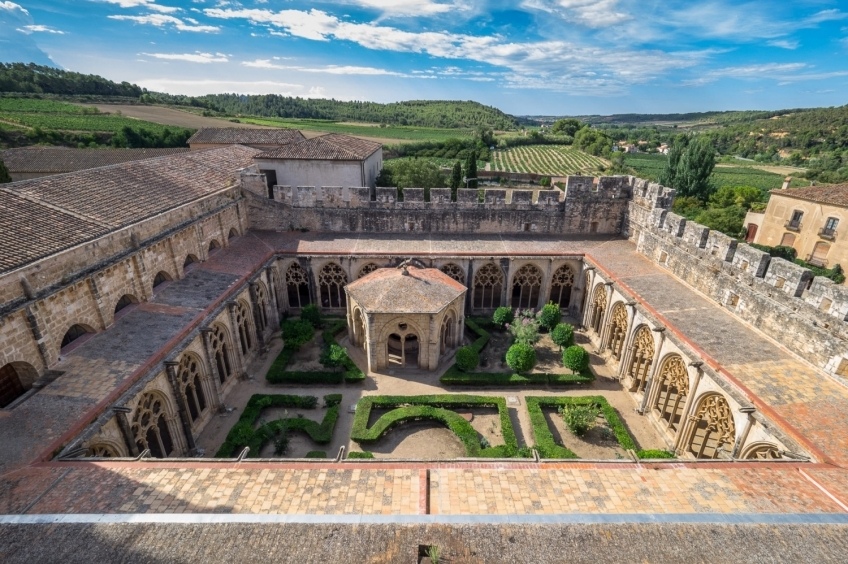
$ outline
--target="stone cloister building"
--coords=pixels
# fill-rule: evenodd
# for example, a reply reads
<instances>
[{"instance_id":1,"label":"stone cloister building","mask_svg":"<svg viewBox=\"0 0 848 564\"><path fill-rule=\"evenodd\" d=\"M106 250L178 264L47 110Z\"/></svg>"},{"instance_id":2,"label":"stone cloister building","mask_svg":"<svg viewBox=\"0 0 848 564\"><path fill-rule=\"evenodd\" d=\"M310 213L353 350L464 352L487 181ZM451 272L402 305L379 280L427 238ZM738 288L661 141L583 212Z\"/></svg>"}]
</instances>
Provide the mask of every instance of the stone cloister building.
<instances>
[{"instance_id":1,"label":"stone cloister building","mask_svg":"<svg viewBox=\"0 0 848 564\"><path fill-rule=\"evenodd\" d=\"M367 346L369 368L378 371L415 355L418 368L435 369L461 341L466 316L488 315L497 307L538 308L551 300L586 330L594 351L605 357L636 409L660 431L667 446L683 460L755 460L840 465L848 453L848 424L827 419L837 430L817 428L816 399L837 410L848 406L844 377L848 374L848 291L795 265L775 258L669 212L675 194L662 186L632 177L569 177L564 191L521 192L461 190L455 203L442 191L404 190L403 202L391 188L269 186L256 164L257 149L235 145L8 184L0 187L0 415L0 475L52 461L137 457L146 452L155 459L196 455L196 441L270 343L284 314L295 315L308 303L348 319L351 344ZM375 297L423 278L442 290L380 300ZM779 479L764 473L757 478L764 483Z\"/></svg>"}]
</instances>

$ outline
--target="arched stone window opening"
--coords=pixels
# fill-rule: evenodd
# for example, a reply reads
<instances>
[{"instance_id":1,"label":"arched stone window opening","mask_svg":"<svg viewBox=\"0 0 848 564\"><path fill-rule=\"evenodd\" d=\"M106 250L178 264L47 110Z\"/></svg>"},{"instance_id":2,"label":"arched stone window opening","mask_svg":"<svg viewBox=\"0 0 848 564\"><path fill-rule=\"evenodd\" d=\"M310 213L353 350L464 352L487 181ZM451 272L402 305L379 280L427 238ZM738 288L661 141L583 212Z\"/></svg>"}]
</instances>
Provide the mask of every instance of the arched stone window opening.
<instances>
[{"instance_id":1,"label":"arched stone window opening","mask_svg":"<svg viewBox=\"0 0 848 564\"><path fill-rule=\"evenodd\" d=\"M183 268L185 269L199 262L199 260L196 256L192 254L188 254L185 259L183 264Z\"/></svg>"},{"instance_id":2,"label":"arched stone window opening","mask_svg":"<svg viewBox=\"0 0 848 564\"><path fill-rule=\"evenodd\" d=\"M574 272L569 265L563 265L556 270L552 278L551 284L550 301L558 305L562 309L568 308L570 304L571 295L574 282Z\"/></svg>"},{"instance_id":3,"label":"arched stone window opening","mask_svg":"<svg viewBox=\"0 0 848 564\"><path fill-rule=\"evenodd\" d=\"M650 372L654 356L654 340L650 330L647 326L643 326L636 330L631 348L631 354L630 363L627 374L631 379L631 391L639 393L644 391L648 375Z\"/></svg>"},{"instance_id":4,"label":"arched stone window opening","mask_svg":"<svg viewBox=\"0 0 848 564\"><path fill-rule=\"evenodd\" d=\"M294 262L287 268L285 276L289 306L293 308L301 308L307 305L311 304L309 289L308 277L306 272L298 263Z\"/></svg>"},{"instance_id":5,"label":"arched stone window opening","mask_svg":"<svg viewBox=\"0 0 848 564\"><path fill-rule=\"evenodd\" d=\"M461 267L456 264L452 263L448 263L440 268L440 271L447 275L454 280L464 285L466 284L466 280L465 273Z\"/></svg>"},{"instance_id":6,"label":"arched stone window opening","mask_svg":"<svg viewBox=\"0 0 848 564\"><path fill-rule=\"evenodd\" d=\"M414 333L409 333L402 335L395 333L391 333L387 340L387 351L389 364L396 364L402 366L408 365L417 366L420 347L418 336Z\"/></svg>"},{"instance_id":7,"label":"arched stone window opening","mask_svg":"<svg viewBox=\"0 0 848 564\"><path fill-rule=\"evenodd\" d=\"M172 281L173 279L170 274L164 271L159 271L156 275L153 282L153 289L160 285L166 282Z\"/></svg>"},{"instance_id":8,"label":"arched stone window opening","mask_svg":"<svg viewBox=\"0 0 848 564\"><path fill-rule=\"evenodd\" d=\"M257 307L258 317L257 319L260 332L264 332L268 324L267 315L268 298L267 291L264 284L258 283L256 286Z\"/></svg>"},{"instance_id":9,"label":"arched stone window opening","mask_svg":"<svg viewBox=\"0 0 848 564\"><path fill-rule=\"evenodd\" d=\"M228 240L239 237L239 233L237 229L235 228L231 228L228 234Z\"/></svg>"},{"instance_id":10,"label":"arched stone window opening","mask_svg":"<svg viewBox=\"0 0 848 564\"><path fill-rule=\"evenodd\" d=\"M455 341L455 326L456 320L453 313L448 313L443 320L440 335L440 354L445 354L450 349L454 347Z\"/></svg>"},{"instance_id":11,"label":"arched stone window opening","mask_svg":"<svg viewBox=\"0 0 848 564\"><path fill-rule=\"evenodd\" d=\"M87 326L79 324L75 324L70 327L63 337L60 348L64 349L67 346L90 333L94 333L93 329Z\"/></svg>"},{"instance_id":12,"label":"arched stone window opening","mask_svg":"<svg viewBox=\"0 0 848 564\"><path fill-rule=\"evenodd\" d=\"M659 388L657 398L654 407L659 415L666 423L670 429L676 430L680 424L689 388L688 372L682 358L677 355L672 355L663 362L659 376Z\"/></svg>"},{"instance_id":13,"label":"arched stone window opening","mask_svg":"<svg viewBox=\"0 0 848 564\"><path fill-rule=\"evenodd\" d=\"M196 421L205 411L207 404L202 385L202 378L203 374L201 362L194 355L184 354L181 359L177 370L177 374L180 390L186 401L192 421Z\"/></svg>"},{"instance_id":14,"label":"arched stone window opening","mask_svg":"<svg viewBox=\"0 0 848 564\"><path fill-rule=\"evenodd\" d=\"M368 263L360 268L357 277L357 279L361 278L375 271L380 268L377 264L373 263Z\"/></svg>"},{"instance_id":15,"label":"arched stone window opening","mask_svg":"<svg viewBox=\"0 0 848 564\"><path fill-rule=\"evenodd\" d=\"M692 430L687 450L699 459L708 459L729 458L731 454L735 440L735 426L729 405L724 397L718 394L710 394L701 401L694 417L695 421Z\"/></svg>"},{"instance_id":16,"label":"arched stone window opening","mask_svg":"<svg viewBox=\"0 0 848 564\"><path fill-rule=\"evenodd\" d=\"M542 273L537 267L531 264L528 264L521 267L513 277L512 290L511 306L517 308L534 308L538 307L540 293L542 280Z\"/></svg>"},{"instance_id":17,"label":"arched stone window opening","mask_svg":"<svg viewBox=\"0 0 848 564\"><path fill-rule=\"evenodd\" d=\"M608 341L608 346L612 355L616 360L620 360L624 341L627 333L628 324L627 319L627 312L624 304L620 302L613 307L611 324Z\"/></svg>"},{"instance_id":18,"label":"arched stone window opening","mask_svg":"<svg viewBox=\"0 0 848 564\"><path fill-rule=\"evenodd\" d=\"M31 388L33 382L38 378L38 374L35 368L31 365L25 362L14 362L4 365L0 370L0 409L9 405L25 393Z\"/></svg>"},{"instance_id":19,"label":"arched stone window opening","mask_svg":"<svg viewBox=\"0 0 848 564\"><path fill-rule=\"evenodd\" d=\"M606 287L602 284L598 284L595 289L592 301L592 306L590 322L590 326L597 334L601 334L602 325L607 305Z\"/></svg>"},{"instance_id":20,"label":"arched stone window opening","mask_svg":"<svg viewBox=\"0 0 848 564\"><path fill-rule=\"evenodd\" d=\"M754 443L746 449L741 458L752 460L771 460L782 459L783 457L778 446L771 443Z\"/></svg>"},{"instance_id":21,"label":"arched stone window opening","mask_svg":"<svg viewBox=\"0 0 848 564\"><path fill-rule=\"evenodd\" d=\"M212 349L220 382L223 383L232 375L232 361L231 361L227 335L221 327L216 325L209 335L210 348Z\"/></svg>"},{"instance_id":22,"label":"arched stone window opening","mask_svg":"<svg viewBox=\"0 0 848 564\"><path fill-rule=\"evenodd\" d=\"M409 364L417 368L418 364L420 345L417 335L413 334L407 334L404 338L404 365Z\"/></svg>"},{"instance_id":23,"label":"arched stone window opening","mask_svg":"<svg viewBox=\"0 0 848 564\"><path fill-rule=\"evenodd\" d=\"M134 304L140 303L139 301L135 296L128 294L124 294L119 300L116 304L114 311L115 314L126 308Z\"/></svg>"},{"instance_id":24,"label":"arched stone window opening","mask_svg":"<svg viewBox=\"0 0 848 564\"><path fill-rule=\"evenodd\" d=\"M361 310L357 308L354 312L353 317L354 344L365 349L367 340L365 320Z\"/></svg>"},{"instance_id":25,"label":"arched stone window opening","mask_svg":"<svg viewBox=\"0 0 848 564\"><path fill-rule=\"evenodd\" d=\"M812 254L808 257L807 262L820 267L825 267L828 263L827 257L831 246L830 243L820 241L815 244Z\"/></svg>"},{"instance_id":26,"label":"arched stone window opening","mask_svg":"<svg viewBox=\"0 0 848 564\"><path fill-rule=\"evenodd\" d=\"M248 310L242 301L238 301L235 310L235 316L241 351L243 355L247 355L252 347L252 341L248 323L249 323L250 319Z\"/></svg>"},{"instance_id":27,"label":"arched stone window opening","mask_svg":"<svg viewBox=\"0 0 848 564\"><path fill-rule=\"evenodd\" d=\"M329 263L324 266L319 273L318 282L322 307L329 308L342 308L346 307L346 296L343 289L348 281L347 276L343 269L337 263Z\"/></svg>"},{"instance_id":28,"label":"arched stone window opening","mask_svg":"<svg viewBox=\"0 0 848 564\"><path fill-rule=\"evenodd\" d=\"M504 276L500 267L493 263L489 263L482 266L476 273L474 277L473 300L473 307L477 309L494 309L501 306L501 297L504 281Z\"/></svg>"},{"instance_id":29,"label":"arched stone window opening","mask_svg":"<svg viewBox=\"0 0 848 564\"><path fill-rule=\"evenodd\" d=\"M165 458L173 452L173 443L168 424L169 415L164 398L152 393L146 393L142 397L136 410L131 427L140 452L150 448L151 456L158 458Z\"/></svg>"},{"instance_id":30,"label":"arched stone window opening","mask_svg":"<svg viewBox=\"0 0 848 564\"><path fill-rule=\"evenodd\" d=\"M208 249L208 253L210 254L214 251L218 251L221 247L220 243L216 240L212 239L209 244Z\"/></svg>"},{"instance_id":31,"label":"arched stone window opening","mask_svg":"<svg viewBox=\"0 0 848 564\"><path fill-rule=\"evenodd\" d=\"M120 454L113 446L102 443L95 443L87 447L87 456L91 457L108 458L115 458L120 457Z\"/></svg>"}]
</instances>

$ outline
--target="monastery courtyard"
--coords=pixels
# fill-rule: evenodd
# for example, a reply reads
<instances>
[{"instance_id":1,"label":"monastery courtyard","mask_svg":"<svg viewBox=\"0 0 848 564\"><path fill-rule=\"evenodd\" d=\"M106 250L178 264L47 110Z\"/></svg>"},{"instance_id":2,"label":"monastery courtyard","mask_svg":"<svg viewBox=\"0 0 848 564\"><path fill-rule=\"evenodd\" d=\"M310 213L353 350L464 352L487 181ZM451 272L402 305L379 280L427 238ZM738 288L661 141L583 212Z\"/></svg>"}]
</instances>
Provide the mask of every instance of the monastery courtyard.
<instances>
[{"instance_id":1,"label":"monastery courtyard","mask_svg":"<svg viewBox=\"0 0 848 564\"><path fill-rule=\"evenodd\" d=\"M247 231L116 320L112 327L65 351L54 369L65 373L13 410L0 410L0 561L59 561L62 555L84 555L91 561L199 562L262 557L271 554L291 562L338 561L414 562L420 546L434 545L460 562L646 561L843 561L848 548L848 388L846 382L809 364L640 254L632 242L613 236L440 235L428 233L382 235ZM164 359L162 351L186 338L239 285L273 257L360 257L430 261L445 257L572 257L584 260L619 291L627 293L683 347L696 354L767 420L766 429L800 457L765 460L635 460L628 458L601 461L516 459L478 460L334 460L338 447L356 448L339 430L351 428L349 407L367 395L470 394L519 398L511 410L521 447L531 441L525 406L527 396L609 394L626 421L639 405L638 397L625 394L608 355L592 357L597 380L578 389L445 388L438 383L438 373L397 367L355 385L267 385L263 376L281 347L276 336L246 370L253 380L230 386L225 404L241 410L253 391L303 395L343 394L340 422L326 460L213 459L212 451L240 413L211 417L196 441L205 457L129 460L53 458L102 412L136 384L139 376ZM354 350L353 359L364 369L364 354Z\"/></svg>"}]
</instances>

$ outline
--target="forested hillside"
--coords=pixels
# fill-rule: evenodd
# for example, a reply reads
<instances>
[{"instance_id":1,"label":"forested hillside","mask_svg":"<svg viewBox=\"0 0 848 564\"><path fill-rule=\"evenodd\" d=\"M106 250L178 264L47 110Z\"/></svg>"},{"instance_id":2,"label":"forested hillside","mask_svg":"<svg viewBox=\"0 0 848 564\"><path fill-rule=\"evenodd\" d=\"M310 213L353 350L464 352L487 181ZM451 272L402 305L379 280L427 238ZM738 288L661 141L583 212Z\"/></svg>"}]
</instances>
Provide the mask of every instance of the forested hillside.
<instances>
[{"instance_id":1,"label":"forested hillside","mask_svg":"<svg viewBox=\"0 0 848 564\"><path fill-rule=\"evenodd\" d=\"M145 91L138 86L127 82L117 83L95 75L87 75L34 64L14 63L5 64L0 62L0 92L13 92L64 95L85 95L130 97L137 98Z\"/></svg>"}]
</instances>

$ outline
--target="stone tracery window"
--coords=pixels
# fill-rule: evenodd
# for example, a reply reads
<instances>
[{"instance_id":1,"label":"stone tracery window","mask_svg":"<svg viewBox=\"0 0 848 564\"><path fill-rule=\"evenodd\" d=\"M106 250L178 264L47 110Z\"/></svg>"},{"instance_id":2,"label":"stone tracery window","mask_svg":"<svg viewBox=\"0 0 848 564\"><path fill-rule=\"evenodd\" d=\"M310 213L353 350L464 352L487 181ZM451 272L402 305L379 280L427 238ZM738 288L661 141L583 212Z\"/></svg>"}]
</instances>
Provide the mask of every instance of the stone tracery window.
<instances>
[{"instance_id":1,"label":"stone tracery window","mask_svg":"<svg viewBox=\"0 0 848 564\"><path fill-rule=\"evenodd\" d=\"M360 268L357 277L357 279L361 278L379 269L380 268L377 264L373 263L368 263Z\"/></svg>"},{"instance_id":2,"label":"stone tracery window","mask_svg":"<svg viewBox=\"0 0 848 564\"><path fill-rule=\"evenodd\" d=\"M624 341L627 333L628 324L627 321L628 316L624 303L618 302L613 308L612 317L608 341L608 346L614 358L620 359Z\"/></svg>"},{"instance_id":3,"label":"stone tracery window","mask_svg":"<svg viewBox=\"0 0 848 564\"><path fill-rule=\"evenodd\" d=\"M268 296L264 283L258 282L255 287L257 304L257 318L259 331L263 332L267 326L267 316Z\"/></svg>"},{"instance_id":4,"label":"stone tracery window","mask_svg":"<svg viewBox=\"0 0 848 564\"><path fill-rule=\"evenodd\" d=\"M288 302L289 306L293 308L301 308L312 303L309 291L309 283L306 271L295 261L288 268L285 275L285 279L287 288Z\"/></svg>"},{"instance_id":5,"label":"stone tracery window","mask_svg":"<svg viewBox=\"0 0 848 564\"><path fill-rule=\"evenodd\" d=\"M647 326L643 326L636 330L631 348L631 355L628 373L632 381L630 391L640 392L644 391L648 375L652 365L654 354L654 340L650 330Z\"/></svg>"},{"instance_id":6,"label":"stone tracery window","mask_svg":"<svg viewBox=\"0 0 848 564\"><path fill-rule=\"evenodd\" d=\"M568 264L560 266L554 273L551 282L550 301L560 306L560 308L565 308L569 307L574 280L574 272Z\"/></svg>"},{"instance_id":7,"label":"stone tracery window","mask_svg":"<svg viewBox=\"0 0 848 564\"><path fill-rule=\"evenodd\" d=\"M209 332L209 339L210 347L213 353L220 381L223 383L232 375L232 364L227 337L223 329L217 325L213 325L211 334Z\"/></svg>"},{"instance_id":8,"label":"stone tracery window","mask_svg":"<svg viewBox=\"0 0 848 564\"><path fill-rule=\"evenodd\" d=\"M121 455L111 446L103 443L95 443L87 447L87 456L105 458L116 458Z\"/></svg>"},{"instance_id":9,"label":"stone tracery window","mask_svg":"<svg viewBox=\"0 0 848 564\"><path fill-rule=\"evenodd\" d=\"M348 282L347 276L341 266L335 263L328 263L320 270L318 278L318 283L320 291L321 305L328 308L344 308L346 305L346 297L343 288Z\"/></svg>"},{"instance_id":10,"label":"stone tracery window","mask_svg":"<svg viewBox=\"0 0 848 564\"><path fill-rule=\"evenodd\" d=\"M139 450L150 449L151 455L157 458L167 457L173 450L173 444L167 420L169 416L165 401L158 394L150 393L144 393L137 407L131 427Z\"/></svg>"},{"instance_id":11,"label":"stone tracery window","mask_svg":"<svg viewBox=\"0 0 848 564\"><path fill-rule=\"evenodd\" d=\"M670 356L663 362L659 376L659 392L654 406L661 418L665 420L670 429L677 429L682 416L686 398L689 390L689 379L687 369L681 356L675 354Z\"/></svg>"},{"instance_id":12,"label":"stone tracery window","mask_svg":"<svg viewBox=\"0 0 848 564\"><path fill-rule=\"evenodd\" d=\"M185 398L192 421L196 421L201 416L207 405L202 383L203 368L200 362L194 355L184 354L181 359L177 371L177 377L181 392Z\"/></svg>"},{"instance_id":13,"label":"stone tracery window","mask_svg":"<svg viewBox=\"0 0 848 564\"><path fill-rule=\"evenodd\" d=\"M448 263L441 267L440 271L449 276L449 277L462 284L465 285L466 282L465 273L461 267L454 263Z\"/></svg>"},{"instance_id":14,"label":"stone tracery window","mask_svg":"<svg viewBox=\"0 0 848 564\"><path fill-rule=\"evenodd\" d=\"M476 273L474 277L473 304L474 308L489 309L493 309L501 306L501 297L504 280L504 276L502 271L499 266L493 263L489 263L482 266Z\"/></svg>"},{"instance_id":15,"label":"stone tracery window","mask_svg":"<svg viewBox=\"0 0 848 564\"><path fill-rule=\"evenodd\" d=\"M778 446L770 443L761 443L750 446L742 458L754 460L769 460L782 459L783 457Z\"/></svg>"},{"instance_id":16,"label":"stone tracery window","mask_svg":"<svg viewBox=\"0 0 848 564\"><path fill-rule=\"evenodd\" d=\"M735 440L735 424L727 400L719 394L710 394L701 401L695 415L695 421L688 447L689 451L697 458L715 459L720 458L728 458L732 451Z\"/></svg>"},{"instance_id":17,"label":"stone tracery window","mask_svg":"<svg viewBox=\"0 0 848 564\"><path fill-rule=\"evenodd\" d=\"M602 284L598 284L594 292L591 305L591 312L590 325L595 332L600 334L607 305L606 287Z\"/></svg>"},{"instance_id":18,"label":"stone tracery window","mask_svg":"<svg viewBox=\"0 0 848 564\"><path fill-rule=\"evenodd\" d=\"M241 349L242 354L246 355L252 347L251 333L250 332L249 325L250 317L248 309L242 301L238 301L234 312Z\"/></svg>"},{"instance_id":19,"label":"stone tracery window","mask_svg":"<svg viewBox=\"0 0 848 564\"><path fill-rule=\"evenodd\" d=\"M517 308L536 308L538 305L542 279L542 273L535 265L527 264L520 268L513 277L511 306Z\"/></svg>"}]
</instances>

